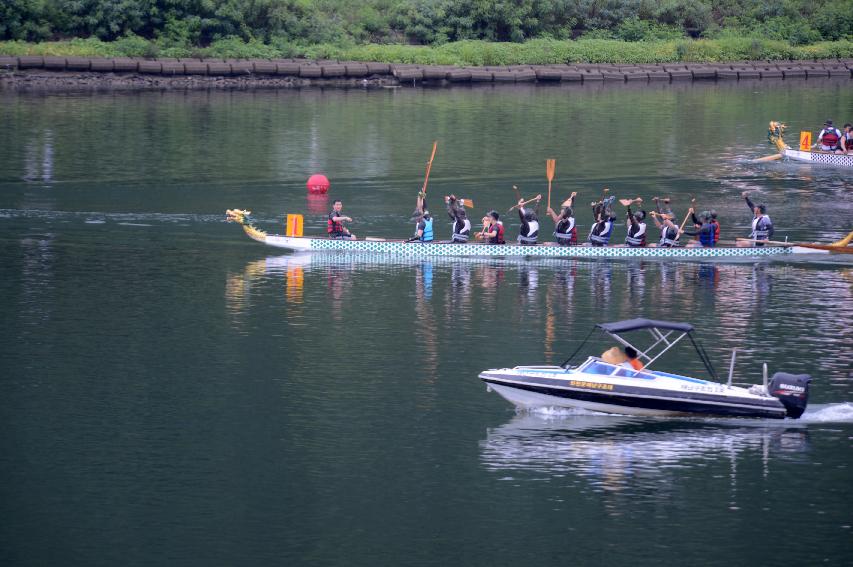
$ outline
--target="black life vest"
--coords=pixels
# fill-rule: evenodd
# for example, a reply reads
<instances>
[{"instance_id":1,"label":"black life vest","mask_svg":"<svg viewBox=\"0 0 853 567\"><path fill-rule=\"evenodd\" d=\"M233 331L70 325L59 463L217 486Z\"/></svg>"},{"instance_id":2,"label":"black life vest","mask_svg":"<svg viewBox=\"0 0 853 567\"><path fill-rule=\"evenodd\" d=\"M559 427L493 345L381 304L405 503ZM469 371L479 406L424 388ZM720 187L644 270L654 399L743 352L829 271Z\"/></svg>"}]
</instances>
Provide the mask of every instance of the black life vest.
<instances>
[{"instance_id":1,"label":"black life vest","mask_svg":"<svg viewBox=\"0 0 853 567\"><path fill-rule=\"evenodd\" d=\"M635 225L631 225L628 230L628 234L625 240L626 244L631 247L646 247L646 223L639 222Z\"/></svg>"},{"instance_id":2,"label":"black life vest","mask_svg":"<svg viewBox=\"0 0 853 567\"><path fill-rule=\"evenodd\" d=\"M574 217L569 217L563 219L556 225L554 235L558 243L562 245L577 245L577 230Z\"/></svg>"},{"instance_id":3,"label":"black life vest","mask_svg":"<svg viewBox=\"0 0 853 567\"><path fill-rule=\"evenodd\" d=\"M676 240L678 233L677 229L671 228L673 227L663 226L661 232L661 238L659 242L659 247L674 247L678 246L677 240Z\"/></svg>"}]
</instances>

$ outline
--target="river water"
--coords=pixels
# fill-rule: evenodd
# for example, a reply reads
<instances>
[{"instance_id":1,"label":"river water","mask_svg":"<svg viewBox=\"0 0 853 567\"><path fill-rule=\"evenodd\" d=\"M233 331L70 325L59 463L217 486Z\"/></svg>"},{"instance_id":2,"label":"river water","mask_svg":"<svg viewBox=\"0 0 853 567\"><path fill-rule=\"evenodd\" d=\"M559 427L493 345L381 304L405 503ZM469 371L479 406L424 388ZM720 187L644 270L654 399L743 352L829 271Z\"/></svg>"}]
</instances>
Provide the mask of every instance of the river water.
<instances>
[{"instance_id":1,"label":"river water","mask_svg":"<svg viewBox=\"0 0 853 567\"><path fill-rule=\"evenodd\" d=\"M341 198L357 235L408 236L410 214L434 139L439 144L428 187L434 213L442 196L452 192L475 200L473 217L514 204L513 183L528 197L545 189L545 158L556 158L555 202L576 190L582 205L599 196L605 184L619 197L671 196L680 217L693 197L698 209L717 209L726 239L747 235L751 216L739 193L767 204L780 239L831 241L853 229L850 173L788 163L750 164L747 159L773 153L764 138L769 119L787 120L792 141L800 129L815 129L828 117L839 123L853 120L849 80L625 87L514 87L473 89L0 94L0 297L2 378L0 382L0 562L6 565L350 565L853 564L853 512L853 264L846 258L730 264L633 261L414 260L339 254L290 255L252 242L223 218L225 208L250 208L261 227L281 232L284 213L305 213L306 233L322 233L331 198ZM477 372L496 366L562 362L595 323L642 316L690 322L723 376L733 348L739 348L734 382L761 382L761 367L813 375L811 405L801 421L633 418L553 411L519 413L480 383ZM329 198L308 199L304 180L321 170L333 181ZM668 361L673 372L701 373L699 362L685 355ZM589 207L577 206L581 234L589 230ZM450 223L437 213L437 236L447 237Z\"/></svg>"}]
</instances>

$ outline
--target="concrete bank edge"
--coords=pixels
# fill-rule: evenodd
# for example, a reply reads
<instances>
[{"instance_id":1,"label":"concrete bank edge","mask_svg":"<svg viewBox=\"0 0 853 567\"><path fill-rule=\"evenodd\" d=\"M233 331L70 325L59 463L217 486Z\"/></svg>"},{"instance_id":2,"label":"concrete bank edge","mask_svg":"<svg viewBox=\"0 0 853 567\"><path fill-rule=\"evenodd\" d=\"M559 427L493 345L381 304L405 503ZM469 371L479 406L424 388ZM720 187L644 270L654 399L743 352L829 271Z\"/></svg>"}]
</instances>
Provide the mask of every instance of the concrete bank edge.
<instances>
[{"instance_id":1,"label":"concrete bank edge","mask_svg":"<svg viewBox=\"0 0 853 567\"><path fill-rule=\"evenodd\" d=\"M840 59L805 61L737 61L721 63L668 63L635 65L613 64L570 64L467 67L340 61L313 61L297 59L251 60L223 59L172 59L62 57L42 56L0 56L0 83L13 85L42 84L72 85L76 83L106 85L115 83L130 86L158 85L163 86L214 86L221 80L226 87L236 82L244 86L296 87L305 86L444 86L457 84L522 83L611 83L762 79L804 79L830 77L853 78L853 59Z\"/></svg>"}]
</instances>

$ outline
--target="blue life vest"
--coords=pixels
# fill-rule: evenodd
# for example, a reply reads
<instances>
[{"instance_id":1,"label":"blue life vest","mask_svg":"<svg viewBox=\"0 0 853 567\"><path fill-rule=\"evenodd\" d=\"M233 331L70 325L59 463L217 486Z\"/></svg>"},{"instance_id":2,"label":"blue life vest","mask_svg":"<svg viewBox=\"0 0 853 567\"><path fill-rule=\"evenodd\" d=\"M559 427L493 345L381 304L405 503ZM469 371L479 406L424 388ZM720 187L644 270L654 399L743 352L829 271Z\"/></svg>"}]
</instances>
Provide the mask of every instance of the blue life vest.
<instances>
[{"instance_id":1,"label":"blue life vest","mask_svg":"<svg viewBox=\"0 0 853 567\"><path fill-rule=\"evenodd\" d=\"M699 241L703 247L715 247L715 243L716 241L715 237L716 231L715 226L709 223L700 227L699 236Z\"/></svg>"},{"instance_id":2,"label":"blue life vest","mask_svg":"<svg viewBox=\"0 0 853 567\"><path fill-rule=\"evenodd\" d=\"M422 235L420 238L420 242L429 242L433 241L433 221L432 216L428 218L424 218L423 220L425 224Z\"/></svg>"}]
</instances>

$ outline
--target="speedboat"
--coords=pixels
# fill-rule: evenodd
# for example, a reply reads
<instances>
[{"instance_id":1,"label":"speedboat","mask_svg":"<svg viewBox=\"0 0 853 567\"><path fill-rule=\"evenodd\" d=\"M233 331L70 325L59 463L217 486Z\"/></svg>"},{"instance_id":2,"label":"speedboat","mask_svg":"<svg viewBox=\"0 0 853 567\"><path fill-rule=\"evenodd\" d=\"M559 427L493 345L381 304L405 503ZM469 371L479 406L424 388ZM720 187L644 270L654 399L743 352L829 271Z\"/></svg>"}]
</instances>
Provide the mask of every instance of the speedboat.
<instances>
[{"instance_id":1,"label":"speedboat","mask_svg":"<svg viewBox=\"0 0 853 567\"><path fill-rule=\"evenodd\" d=\"M763 383L745 387L731 385L737 349L733 350L728 383L721 383L704 349L693 335L694 328L691 324L645 319L634 319L596 325L571 357L559 366L520 366L482 371L479 376L489 388L520 408L557 407L576 408L612 414L647 416L710 416L776 418L799 418L807 407L810 376L777 372L767 381L766 363ZM685 338L689 340L712 380L685 376L659 370L654 366L662 355L682 343ZM635 349L641 367L638 371L629 362L620 362L607 352L600 356L589 356L578 365L571 364L596 329L602 331L621 345ZM651 343L641 348L629 342L626 335L639 345L643 344L633 338L638 332L644 336L647 331L651 336Z\"/></svg>"}]
</instances>

